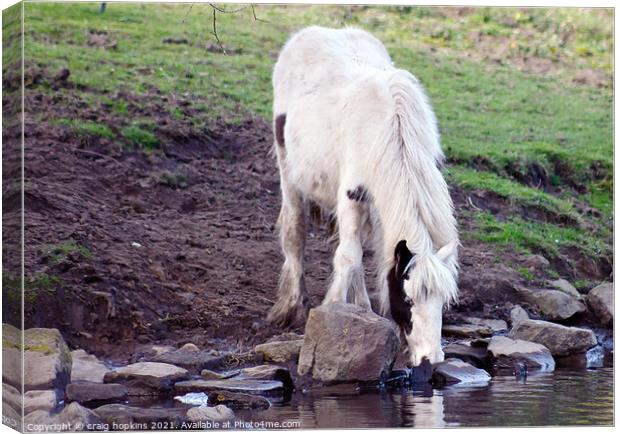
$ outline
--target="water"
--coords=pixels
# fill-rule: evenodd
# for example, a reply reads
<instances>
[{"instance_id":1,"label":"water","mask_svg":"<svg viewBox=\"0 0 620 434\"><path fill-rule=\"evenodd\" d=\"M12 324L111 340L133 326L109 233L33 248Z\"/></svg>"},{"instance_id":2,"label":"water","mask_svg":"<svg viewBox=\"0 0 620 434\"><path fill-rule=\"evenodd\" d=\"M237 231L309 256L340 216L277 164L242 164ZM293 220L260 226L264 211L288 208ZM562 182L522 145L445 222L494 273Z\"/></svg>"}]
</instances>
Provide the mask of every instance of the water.
<instances>
[{"instance_id":1,"label":"water","mask_svg":"<svg viewBox=\"0 0 620 434\"><path fill-rule=\"evenodd\" d=\"M238 411L237 415L240 419L262 423L276 422L285 427L316 428L425 427L530 426L585 425L613 425L613 368L603 369L575 371L559 370L553 373L530 375L525 382L516 380L512 377L494 377L489 384L473 386L453 386L441 389L360 392L347 385L313 393L295 393L288 402L275 403L270 409L258 412Z\"/></svg>"}]
</instances>

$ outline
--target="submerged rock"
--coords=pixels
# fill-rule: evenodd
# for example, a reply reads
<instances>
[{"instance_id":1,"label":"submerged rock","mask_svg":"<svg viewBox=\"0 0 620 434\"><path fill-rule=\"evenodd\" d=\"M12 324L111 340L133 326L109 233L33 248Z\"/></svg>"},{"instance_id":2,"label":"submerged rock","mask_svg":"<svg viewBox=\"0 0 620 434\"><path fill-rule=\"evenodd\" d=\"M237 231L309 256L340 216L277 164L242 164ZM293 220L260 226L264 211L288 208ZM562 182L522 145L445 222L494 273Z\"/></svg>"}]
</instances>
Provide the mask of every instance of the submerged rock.
<instances>
[{"instance_id":1,"label":"submerged rock","mask_svg":"<svg viewBox=\"0 0 620 434\"><path fill-rule=\"evenodd\" d=\"M84 381L99 383L103 383L103 379L106 373L111 372L111 369L107 367L104 363L100 361L93 355L87 354L85 350L80 349L71 352L72 359L71 382Z\"/></svg>"},{"instance_id":2,"label":"submerged rock","mask_svg":"<svg viewBox=\"0 0 620 434\"><path fill-rule=\"evenodd\" d=\"M266 409L270 407L270 401L261 396L233 392L221 390L217 391L209 392L208 397L209 403L214 404L223 404L234 409L246 408L253 409Z\"/></svg>"},{"instance_id":3,"label":"submerged rock","mask_svg":"<svg viewBox=\"0 0 620 434\"><path fill-rule=\"evenodd\" d=\"M564 320L570 318L576 314L585 312L586 308L584 304L573 297L561 291L555 290L540 290L534 291L526 289L521 289L520 292L525 298L529 302L535 305L542 314L553 320Z\"/></svg>"},{"instance_id":4,"label":"submerged rock","mask_svg":"<svg viewBox=\"0 0 620 434\"><path fill-rule=\"evenodd\" d=\"M291 340L267 342L262 344L257 345L254 349L255 353L262 355L264 360L279 363L284 363L290 361L296 361L299 356L301 348L303 344L303 339L294 339L296 340Z\"/></svg>"},{"instance_id":5,"label":"submerged rock","mask_svg":"<svg viewBox=\"0 0 620 434\"><path fill-rule=\"evenodd\" d=\"M180 394L195 392L208 392L222 390L237 392L241 392L253 394L281 393L285 390L283 383L279 381L231 378L223 380L192 380L177 382L174 387L175 391Z\"/></svg>"},{"instance_id":6,"label":"submerged rock","mask_svg":"<svg viewBox=\"0 0 620 434\"><path fill-rule=\"evenodd\" d=\"M229 408L224 405L218 405L214 407L196 407L192 408L187 411L187 419L192 422L201 421L221 421L232 420L235 416L233 411Z\"/></svg>"},{"instance_id":7,"label":"submerged rock","mask_svg":"<svg viewBox=\"0 0 620 434\"><path fill-rule=\"evenodd\" d=\"M556 357L557 366L584 369L595 368L599 368L604 366L605 353L603 347L598 345L583 353L579 353L563 357Z\"/></svg>"},{"instance_id":8,"label":"submerged rock","mask_svg":"<svg viewBox=\"0 0 620 434\"><path fill-rule=\"evenodd\" d=\"M49 390L56 389L63 390L70 379L72 366L71 353L58 329L33 328L24 331L24 390Z\"/></svg>"},{"instance_id":9,"label":"submerged rock","mask_svg":"<svg viewBox=\"0 0 620 434\"><path fill-rule=\"evenodd\" d=\"M584 352L593 347L598 343L594 334L591 330L574 327L568 327L550 322L530 319L519 323L510 331L509 337L538 343L547 347L553 356L567 356L573 354Z\"/></svg>"},{"instance_id":10,"label":"submerged rock","mask_svg":"<svg viewBox=\"0 0 620 434\"><path fill-rule=\"evenodd\" d=\"M460 383L485 383L490 381L491 377L486 371L475 367L458 359L448 359L434 366L432 381L435 386L441 387L445 385Z\"/></svg>"},{"instance_id":11,"label":"submerged rock","mask_svg":"<svg viewBox=\"0 0 620 434\"><path fill-rule=\"evenodd\" d=\"M70 383L66 389L66 397L68 401L75 401L80 403L107 402L115 402L124 401L128 395L128 389L124 385L113 383L105 384L89 382Z\"/></svg>"},{"instance_id":12,"label":"submerged rock","mask_svg":"<svg viewBox=\"0 0 620 434\"><path fill-rule=\"evenodd\" d=\"M395 360L400 344L396 329L388 319L379 316L372 312L351 304L331 303L310 310L305 330L305 336L299 359L298 370L299 376L311 373L314 379L326 382L371 381L387 378Z\"/></svg>"},{"instance_id":13,"label":"submerged rock","mask_svg":"<svg viewBox=\"0 0 620 434\"><path fill-rule=\"evenodd\" d=\"M515 366L519 364L525 365L528 371L540 370L541 371L553 371L555 368L555 363L550 351L545 346L538 343L532 342L500 336L494 336L490 341L487 349L490 356L490 363L492 370L501 373L513 372Z\"/></svg>"},{"instance_id":14,"label":"submerged rock","mask_svg":"<svg viewBox=\"0 0 620 434\"><path fill-rule=\"evenodd\" d=\"M604 283L597 286L590 291L587 296L587 302L599 319L600 322L604 325L611 325L614 318L614 304L613 283Z\"/></svg>"},{"instance_id":15,"label":"submerged rock","mask_svg":"<svg viewBox=\"0 0 620 434\"><path fill-rule=\"evenodd\" d=\"M167 427L171 427L171 424L180 424L186 420L186 414L187 410L184 408L152 408L134 407L122 404L108 404L97 408L93 411L104 420L107 424L147 424L143 427L133 429L146 430L152 429L148 424L154 422L158 422L163 424Z\"/></svg>"},{"instance_id":16,"label":"submerged rock","mask_svg":"<svg viewBox=\"0 0 620 434\"><path fill-rule=\"evenodd\" d=\"M107 373L104 377L104 383L119 383L127 386L129 396L150 396L164 394L171 391L175 382L184 380L190 377L187 370L170 364L151 362L140 362L134 364L128 365L112 372Z\"/></svg>"}]
</instances>

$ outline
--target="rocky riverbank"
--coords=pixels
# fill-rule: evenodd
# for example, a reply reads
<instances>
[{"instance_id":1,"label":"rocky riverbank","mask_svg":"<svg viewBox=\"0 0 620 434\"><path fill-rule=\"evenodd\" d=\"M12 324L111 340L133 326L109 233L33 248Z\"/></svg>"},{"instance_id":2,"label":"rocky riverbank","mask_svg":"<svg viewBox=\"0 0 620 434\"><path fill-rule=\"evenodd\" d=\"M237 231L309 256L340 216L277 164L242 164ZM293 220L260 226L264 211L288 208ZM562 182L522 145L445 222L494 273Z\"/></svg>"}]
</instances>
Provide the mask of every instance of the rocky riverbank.
<instances>
[{"instance_id":1,"label":"rocky riverbank","mask_svg":"<svg viewBox=\"0 0 620 434\"><path fill-rule=\"evenodd\" d=\"M29 431L64 431L154 429L198 429L208 427L224 427L236 420L235 410L248 409L259 412L270 407L272 403L286 401L294 393L315 393L325 387L343 383L350 387L367 389L380 388L443 387L458 383L488 383L495 375L513 375L524 380L537 371L553 371L557 366L596 367L608 363L613 352L610 327L613 321L612 284L594 288L586 299L568 294L569 299L549 291L549 297L540 294L531 298L548 317L560 318L570 311L592 310L601 320L601 328L596 331L533 318L522 306L513 306L510 323L486 318L464 317L462 323L445 324L444 328L446 360L434 366L424 365L408 370L397 330L390 321L352 305L338 304L311 309L304 336L289 332L275 337L247 352L222 351L215 349L202 349L191 343L179 347L152 345L135 354L130 362L121 366L113 366L80 349L70 350L59 330L36 328L24 331L25 369L23 402L20 395L21 336L19 330L7 324L3 324L3 415L20 426L23 407L23 428ZM567 309L566 304L579 304L574 309Z\"/></svg>"}]
</instances>

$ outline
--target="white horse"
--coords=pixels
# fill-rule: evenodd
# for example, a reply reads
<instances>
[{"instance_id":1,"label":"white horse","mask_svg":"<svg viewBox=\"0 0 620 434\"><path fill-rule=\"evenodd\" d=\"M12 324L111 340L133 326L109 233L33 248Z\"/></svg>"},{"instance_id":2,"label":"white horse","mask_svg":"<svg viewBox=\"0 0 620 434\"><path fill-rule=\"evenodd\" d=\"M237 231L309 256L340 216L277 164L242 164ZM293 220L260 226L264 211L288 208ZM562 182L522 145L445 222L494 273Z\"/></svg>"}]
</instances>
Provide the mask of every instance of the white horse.
<instances>
[{"instance_id":1,"label":"white horse","mask_svg":"<svg viewBox=\"0 0 620 434\"><path fill-rule=\"evenodd\" d=\"M279 219L281 243L285 259L280 277L278 299L267 318L281 325L305 320L307 304L304 282L303 257L307 203L314 202L337 219L339 242L333 260L333 278L323 303L351 301L370 310L370 303L364 281L362 243L369 238L377 261L377 273L382 315L390 313L407 338L412 366L417 366L426 358L432 363L444 360L441 345L442 309L457 296L457 248L459 244L451 197L440 170L443 159L435 117L419 81L407 71L395 68L385 48L379 40L362 30L309 27L295 34L286 44L280 54L273 73L275 149L280 171L282 203Z\"/></svg>"}]
</instances>

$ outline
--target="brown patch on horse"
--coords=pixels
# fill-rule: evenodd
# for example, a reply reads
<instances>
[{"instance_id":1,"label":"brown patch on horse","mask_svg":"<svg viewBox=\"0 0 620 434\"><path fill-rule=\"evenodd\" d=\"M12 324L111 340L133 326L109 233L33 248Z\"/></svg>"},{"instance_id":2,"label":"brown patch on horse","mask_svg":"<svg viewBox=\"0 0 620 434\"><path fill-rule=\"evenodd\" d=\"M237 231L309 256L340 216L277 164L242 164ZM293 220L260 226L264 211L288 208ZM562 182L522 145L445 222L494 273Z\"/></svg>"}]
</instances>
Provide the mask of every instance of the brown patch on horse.
<instances>
[{"instance_id":1,"label":"brown patch on horse","mask_svg":"<svg viewBox=\"0 0 620 434\"><path fill-rule=\"evenodd\" d=\"M274 131L275 129L275 135L276 141L280 147L285 147L284 132L284 128L286 121L286 114L281 114L276 117L275 122Z\"/></svg>"},{"instance_id":2,"label":"brown patch on horse","mask_svg":"<svg viewBox=\"0 0 620 434\"><path fill-rule=\"evenodd\" d=\"M405 274L405 268L413 258L413 254L407 248L405 240L401 240L397 245L395 251L395 264L389 272L387 277L388 283L390 307L391 313L394 320L406 334L410 334L412 330L411 311L412 303L411 299L407 296L404 290L404 280L408 279L408 275Z\"/></svg>"},{"instance_id":3,"label":"brown patch on horse","mask_svg":"<svg viewBox=\"0 0 620 434\"><path fill-rule=\"evenodd\" d=\"M353 190L347 190L346 193L348 198L355 201L362 202L366 201L367 197L367 193L365 188L361 185L359 185Z\"/></svg>"}]
</instances>

